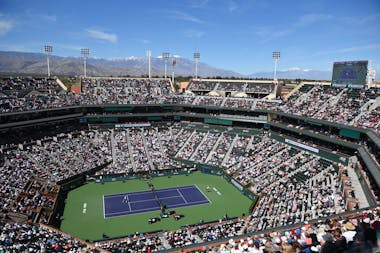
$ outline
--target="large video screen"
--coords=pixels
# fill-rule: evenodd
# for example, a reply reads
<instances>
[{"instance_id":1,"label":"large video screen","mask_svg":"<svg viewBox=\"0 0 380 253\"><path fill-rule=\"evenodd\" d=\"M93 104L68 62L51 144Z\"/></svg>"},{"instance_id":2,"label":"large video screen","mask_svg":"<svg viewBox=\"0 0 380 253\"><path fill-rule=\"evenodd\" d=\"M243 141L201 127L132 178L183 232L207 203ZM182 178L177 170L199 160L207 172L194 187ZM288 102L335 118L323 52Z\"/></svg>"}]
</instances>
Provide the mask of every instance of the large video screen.
<instances>
[{"instance_id":1,"label":"large video screen","mask_svg":"<svg viewBox=\"0 0 380 253\"><path fill-rule=\"evenodd\" d=\"M365 85L366 83L366 79L368 67L368 61L349 61L345 62L335 62L333 66L332 85L336 84L349 85L355 84L353 85Z\"/></svg>"}]
</instances>

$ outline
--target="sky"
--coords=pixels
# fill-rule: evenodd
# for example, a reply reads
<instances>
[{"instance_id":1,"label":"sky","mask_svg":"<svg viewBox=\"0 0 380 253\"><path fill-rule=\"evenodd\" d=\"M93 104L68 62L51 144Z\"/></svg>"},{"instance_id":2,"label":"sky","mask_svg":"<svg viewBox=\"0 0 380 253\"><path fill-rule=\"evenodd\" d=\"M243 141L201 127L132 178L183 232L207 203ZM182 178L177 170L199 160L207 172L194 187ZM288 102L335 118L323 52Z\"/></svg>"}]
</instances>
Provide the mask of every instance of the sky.
<instances>
[{"instance_id":1,"label":"sky","mask_svg":"<svg viewBox=\"0 0 380 253\"><path fill-rule=\"evenodd\" d=\"M151 49L153 57L159 57L165 52L192 60L194 52L200 52L200 61L215 67L247 74L273 70L272 51L279 51L281 55L277 65L279 70L299 69L308 70L332 70L333 61L368 60L380 76L380 0L346 0L342 1L320 0L316 1L306 0L183 0L110 0L106 1L84 0L0 0L0 51L42 52L45 44L53 46L53 55L66 56L80 56L80 48L89 48L91 57L105 58L146 57L146 51Z\"/></svg>"}]
</instances>

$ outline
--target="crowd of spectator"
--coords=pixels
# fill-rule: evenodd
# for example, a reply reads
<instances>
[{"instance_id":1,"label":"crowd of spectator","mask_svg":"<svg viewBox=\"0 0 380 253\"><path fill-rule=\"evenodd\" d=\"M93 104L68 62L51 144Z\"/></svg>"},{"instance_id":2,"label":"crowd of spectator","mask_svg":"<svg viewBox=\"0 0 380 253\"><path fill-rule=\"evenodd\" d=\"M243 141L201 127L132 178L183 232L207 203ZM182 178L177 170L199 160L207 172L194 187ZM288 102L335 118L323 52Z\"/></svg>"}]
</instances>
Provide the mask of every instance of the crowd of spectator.
<instances>
[{"instance_id":1,"label":"crowd of spectator","mask_svg":"<svg viewBox=\"0 0 380 253\"><path fill-rule=\"evenodd\" d=\"M162 237L146 236L114 242L106 242L99 245L114 252L122 252L124 248L153 251L161 250L165 247L181 247L209 241L237 236L247 232L256 232L265 229L294 224L334 214L343 214L348 208L338 175L338 166L305 152L297 150L267 137L227 132L216 128L201 131L194 126L178 124L110 130L99 130L56 136L31 145L26 145L19 149L10 149L5 152L6 162L1 176L2 212L13 212L22 213L30 217L37 208L51 208L54 202L47 193L54 192L54 183L70 176L90 169L113 159L112 164L98 172L102 174L129 173L152 171L181 167L172 157L228 168L227 172L237 180L261 196L251 215L245 220L237 222L221 222L214 225L197 226L189 229L168 232ZM46 217L39 222L47 222Z\"/></svg>"},{"instance_id":2,"label":"crowd of spectator","mask_svg":"<svg viewBox=\"0 0 380 253\"><path fill-rule=\"evenodd\" d=\"M273 83L248 83L245 90L243 90L244 92L249 93L266 93L268 94L273 92L275 87L275 84Z\"/></svg>"},{"instance_id":3,"label":"crowd of spectator","mask_svg":"<svg viewBox=\"0 0 380 253\"><path fill-rule=\"evenodd\" d=\"M27 159L35 164L42 173L39 174L40 177L52 182L56 182L70 177L104 164L112 160L110 146L110 132L106 131L98 131L96 132L91 131L87 132L84 132L73 135L71 134L67 135L43 142L39 145L34 145L26 146L25 150L21 151Z\"/></svg>"},{"instance_id":4,"label":"crowd of spectator","mask_svg":"<svg viewBox=\"0 0 380 253\"><path fill-rule=\"evenodd\" d=\"M257 100L244 98L229 98L231 99L226 99L224 103L224 107L233 108L238 108L251 109L255 107L256 106Z\"/></svg>"},{"instance_id":5,"label":"crowd of spectator","mask_svg":"<svg viewBox=\"0 0 380 253\"><path fill-rule=\"evenodd\" d=\"M354 121L353 125L359 127L369 128L373 129L379 133L380 133L380 124L379 120L380 118L380 104L378 105L377 105L375 109L372 110L367 113L362 114L356 121Z\"/></svg>"},{"instance_id":6,"label":"crowd of spectator","mask_svg":"<svg viewBox=\"0 0 380 253\"><path fill-rule=\"evenodd\" d=\"M168 80L154 79L149 80L145 79L117 79L82 79L82 93L86 96L93 97L98 104L145 104L160 103L167 96L173 93L170 84Z\"/></svg>"},{"instance_id":7,"label":"crowd of spectator","mask_svg":"<svg viewBox=\"0 0 380 253\"><path fill-rule=\"evenodd\" d=\"M224 97L183 95L173 93L172 88L169 81L152 79L136 79L108 78L98 79L94 78L82 79L82 94L76 94L64 92L56 92L61 89L54 79L12 78L2 78L0 82L0 112L6 112L30 110L49 108L57 108L72 105L115 104L171 104L176 103L197 105L239 108L250 110L260 109L282 111L293 114L345 124L349 124L361 127L372 128L378 131L379 119L378 106L369 107L367 102L374 101L380 95L376 89L364 89L342 88L320 85L306 85L298 90L288 99L283 101L251 98L237 98L229 96ZM234 91L253 93L273 92L274 84L262 83L230 82L192 81L188 89L199 90L213 90L219 87L223 91Z\"/></svg>"},{"instance_id":8,"label":"crowd of spectator","mask_svg":"<svg viewBox=\"0 0 380 253\"><path fill-rule=\"evenodd\" d=\"M163 244L159 236L155 234L143 234L137 233L122 239L105 241L95 243L96 246L111 252L113 253L136 252L152 252L161 251L166 249Z\"/></svg>"},{"instance_id":9,"label":"crowd of spectator","mask_svg":"<svg viewBox=\"0 0 380 253\"><path fill-rule=\"evenodd\" d=\"M379 252L378 241L380 229L379 213L379 209L371 209L354 216L333 218L310 223L306 222L301 225L296 226L289 229L285 229L264 233L260 233L253 236L247 236L236 239L230 239L216 245L197 247L192 248L192 252L225 252L223 253L244 252L275 253L304 253L308 252L333 253L364 253Z\"/></svg>"},{"instance_id":10,"label":"crowd of spectator","mask_svg":"<svg viewBox=\"0 0 380 253\"><path fill-rule=\"evenodd\" d=\"M365 127L374 126L375 131L377 131L377 125L379 125L380 116L376 108L370 109L368 102L371 100L377 104L376 98L379 97L379 93L375 88L364 90L366 89L340 88L328 86L315 86L311 88L297 91L288 101L277 109L289 113L334 122L341 124L352 124L359 127ZM367 118L369 122L366 121Z\"/></svg>"},{"instance_id":11,"label":"crowd of spectator","mask_svg":"<svg viewBox=\"0 0 380 253\"><path fill-rule=\"evenodd\" d=\"M345 90L342 88L338 88L327 86L314 86L304 97L302 92L297 92L294 97L295 99L288 100L281 108L283 111L294 114L303 116L312 117L316 114L322 109L322 105L326 103L330 104L332 98L334 99L337 95L342 93Z\"/></svg>"},{"instance_id":12,"label":"crowd of spectator","mask_svg":"<svg viewBox=\"0 0 380 253\"><path fill-rule=\"evenodd\" d=\"M188 89L195 92L200 91L227 91L232 92L237 91L235 92L254 93L264 93L268 94L273 92L275 87L275 83L266 83L248 82L244 80L240 81L236 80L232 81L224 80L217 81L211 80L213 81L203 80L192 80L189 84Z\"/></svg>"},{"instance_id":13,"label":"crowd of spectator","mask_svg":"<svg viewBox=\"0 0 380 253\"><path fill-rule=\"evenodd\" d=\"M207 242L217 240L224 239L237 236L244 234L244 230L246 225L246 221L244 220L238 221L232 220L234 221L222 222L218 223L220 224L215 224L206 226L202 226L196 227L193 231L192 229L192 233L196 234L200 237L203 242Z\"/></svg>"},{"instance_id":14,"label":"crowd of spectator","mask_svg":"<svg viewBox=\"0 0 380 253\"><path fill-rule=\"evenodd\" d=\"M198 242L202 242L197 240L196 235L195 235L187 228L183 228L173 231L165 232L163 236L166 241L167 241L169 246L172 248L178 248L191 245Z\"/></svg>"},{"instance_id":15,"label":"crowd of spectator","mask_svg":"<svg viewBox=\"0 0 380 253\"><path fill-rule=\"evenodd\" d=\"M36 225L12 223L7 223L0 221L0 252L23 252L38 253L57 252L80 253L98 253L99 251L95 247L62 233L40 225Z\"/></svg>"},{"instance_id":16,"label":"crowd of spectator","mask_svg":"<svg viewBox=\"0 0 380 253\"><path fill-rule=\"evenodd\" d=\"M240 91L242 90L242 86L247 85L241 82L219 82L217 88L217 90L224 91Z\"/></svg>"},{"instance_id":17,"label":"crowd of spectator","mask_svg":"<svg viewBox=\"0 0 380 253\"><path fill-rule=\"evenodd\" d=\"M0 169L1 173L0 178L1 213L7 213L11 212L25 214L28 219L34 221L47 222L57 196L57 191L54 184L59 181L89 170L106 163L112 160L110 146L110 132L106 131L102 132L94 132L90 131L79 133L65 135L48 139L27 145L21 145L18 149L14 148L10 148L4 151L5 163Z\"/></svg>"},{"instance_id":18,"label":"crowd of spectator","mask_svg":"<svg viewBox=\"0 0 380 253\"><path fill-rule=\"evenodd\" d=\"M51 78L41 78L27 77L23 78L19 77L10 77L8 78L0 78L0 92L6 95L21 96L25 95L30 92L35 91L43 93L47 92L50 93L55 93L60 90L60 88L57 83L55 79Z\"/></svg>"},{"instance_id":19,"label":"crowd of spectator","mask_svg":"<svg viewBox=\"0 0 380 253\"><path fill-rule=\"evenodd\" d=\"M0 250L7 252L99 252L96 247L117 253L122 252L148 252L163 251L171 248L194 247L187 249L193 252L254 252L271 253L284 252L297 253L301 252L340 253L369 253L378 251L378 238L380 233L379 208L364 211L357 214L310 222L304 222L287 228L267 230L269 232L250 234L248 230L252 221L247 222L243 219L227 221L220 221L216 223L207 225L197 225L193 227L187 227L174 231L155 234L142 234L138 233L121 239L99 242L92 245L78 240L62 233L40 225L35 225L0 222ZM197 243L214 241L219 240L217 244L202 246L196 246Z\"/></svg>"},{"instance_id":20,"label":"crowd of spectator","mask_svg":"<svg viewBox=\"0 0 380 253\"><path fill-rule=\"evenodd\" d=\"M247 221L229 222L168 232L163 236L143 235L119 241L99 243L101 247L116 252L123 252L125 248L137 251L152 251L163 250L165 242L171 247L182 247L196 243L210 241L281 226L292 225L335 214L342 214L348 210L346 193L342 188L340 174L347 169L303 151L295 149L264 136L234 134L220 130L201 131L176 124L172 126L91 131L58 136L4 151L5 163L0 169L0 201L2 213L20 213L33 220L39 212L38 222L46 223L54 203L55 183L59 181L112 161L110 165L97 173L102 174L124 174L178 168L182 166L173 157L226 168L228 173L241 183L260 195L260 199ZM46 108L77 104L126 103L190 103L194 105L206 105L239 108L280 110L294 114L363 127L369 127L379 132L379 106L367 106L376 96L377 92L322 86L316 86L300 91L283 103L259 99L201 96L189 96L173 95L169 82L160 80L151 81L136 79L84 79L82 83L83 94L56 94L55 81L48 79L26 82L22 78L1 81L4 85L1 91L0 106L2 112ZM0 249L12 251L25 250L32 252L47 252L51 249L73 252L90 251L85 244L43 227L0 223ZM219 247L227 252L233 248L264 250L268 239L249 239L239 243L232 241ZM283 250L284 244L301 249L308 245L299 242L302 232L310 230L300 228L297 235L290 233L286 240L270 239ZM320 235L319 240L313 241L315 250L326 242L335 242L334 238ZM19 91L31 86L40 93L22 95ZM376 218L367 213L370 223ZM235 84L224 88L234 90ZM358 225L354 228L359 231L362 227ZM363 236L356 243L363 243ZM292 245L296 240L300 245ZM343 222L340 229L345 227Z\"/></svg>"},{"instance_id":21,"label":"crowd of spectator","mask_svg":"<svg viewBox=\"0 0 380 253\"><path fill-rule=\"evenodd\" d=\"M199 105L216 106L221 106L222 103L224 99L224 97L220 97L204 96L197 96L194 101L193 104L194 105Z\"/></svg>"},{"instance_id":22,"label":"crowd of spectator","mask_svg":"<svg viewBox=\"0 0 380 253\"><path fill-rule=\"evenodd\" d=\"M210 91L214 89L216 85L216 82L206 82L194 80L193 81L189 83L188 89L190 90L197 91L202 90L206 91Z\"/></svg>"}]
</instances>

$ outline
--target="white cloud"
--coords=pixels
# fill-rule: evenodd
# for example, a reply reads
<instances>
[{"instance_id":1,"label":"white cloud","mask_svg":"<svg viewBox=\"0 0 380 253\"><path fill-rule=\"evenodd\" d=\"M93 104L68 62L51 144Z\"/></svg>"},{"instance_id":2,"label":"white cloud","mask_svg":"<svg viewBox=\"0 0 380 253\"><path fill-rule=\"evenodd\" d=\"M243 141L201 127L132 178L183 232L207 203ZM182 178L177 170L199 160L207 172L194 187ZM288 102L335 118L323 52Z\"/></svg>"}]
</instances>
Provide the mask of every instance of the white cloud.
<instances>
[{"instance_id":1,"label":"white cloud","mask_svg":"<svg viewBox=\"0 0 380 253\"><path fill-rule=\"evenodd\" d=\"M45 20L48 21L54 22L57 21L57 17L56 15L42 14L41 13L40 17Z\"/></svg>"},{"instance_id":2,"label":"white cloud","mask_svg":"<svg viewBox=\"0 0 380 253\"><path fill-rule=\"evenodd\" d=\"M14 26L12 22L8 20L0 20L0 35L4 35L10 31L12 30L13 26Z\"/></svg>"},{"instance_id":3,"label":"white cloud","mask_svg":"<svg viewBox=\"0 0 380 253\"><path fill-rule=\"evenodd\" d=\"M308 72L312 70L310 69L303 69L299 67L292 67L287 69L281 70L284 71L297 71Z\"/></svg>"},{"instance_id":4,"label":"white cloud","mask_svg":"<svg viewBox=\"0 0 380 253\"><path fill-rule=\"evenodd\" d=\"M300 17L294 25L300 27L307 26L317 22L324 21L326 21L331 19L334 17L330 14L319 14L313 13L311 14L307 14Z\"/></svg>"},{"instance_id":5,"label":"white cloud","mask_svg":"<svg viewBox=\"0 0 380 253\"><path fill-rule=\"evenodd\" d=\"M290 71L299 71L302 69L298 67L293 67L285 70Z\"/></svg>"},{"instance_id":6,"label":"white cloud","mask_svg":"<svg viewBox=\"0 0 380 253\"><path fill-rule=\"evenodd\" d=\"M179 11L171 10L173 11L168 10L170 11L164 11L162 12L165 16L166 17L174 19L186 21L195 23L202 24L204 23L204 21L196 17L186 13Z\"/></svg>"},{"instance_id":7,"label":"white cloud","mask_svg":"<svg viewBox=\"0 0 380 253\"><path fill-rule=\"evenodd\" d=\"M361 25L369 22L374 21L380 18L380 14L374 14L363 17L347 17L343 18L343 20L353 24Z\"/></svg>"},{"instance_id":8,"label":"white cloud","mask_svg":"<svg viewBox=\"0 0 380 253\"><path fill-rule=\"evenodd\" d=\"M145 44L149 44L152 42L149 40L145 39L142 39L138 40L140 43Z\"/></svg>"},{"instance_id":9,"label":"white cloud","mask_svg":"<svg viewBox=\"0 0 380 253\"><path fill-rule=\"evenodd\" d=\"M292 33L292 30L288 29L281 30L281 29L278 30L273 27L269 26L263 26L261 27L256 27L255 30L255 34L260 37L261 37L266 40L272 39L286 36Z\"/></svg>"},{"instance_id":10,"label":"white cloud","mask_svg":"<svg viewBox=\"0 0 380 253\"><path fill-rule=\"evenodd\" d=\"M25 9L26 16L31 19L39 19L45 21L52 22L56 22L57 20L57 16L55 14L39 13L34 12L33 10L27 9L26 11Z\"/></svg>"},{"instance_id":11,"label":"white cloud","mask_svg":"<svg viewBox=\"0 0 380 253\"><path fill-rule=\"evenodd\" d=\"M97 29L93 29L87 28L89 29L85 29L85 30L89 37L94 38L96 39L110 42L115 43L117 42L117 35L112 33L108 33Z\"/></svg>"},{"instance_id":12,"label":"white cloud","mask_svg":"<svg viewBox=\"0 0 380 253\"><path fill-rule=\"evenodd\" d=\"M206 6L209 1L210 0L200 0L194 1L196 0L190 0L188 6L191 8L202 8Z\"/></svg>"},{"instance_id":13,"label":"white cloud","mask_svg":"<svg viewBox=\"0 0 380 253\"><path fill-rule=\"evenodd\" d=\"M314 54L312 55L314 56L330 54L348 53L351 52L364 51L378 49L380 49L380 43L376 44L371 44L360 46L344 48L337 49L333 50L317 52Z\"/></svg>"},{"instance_id":14,"label":"white cloud","mask_svg":"<svg viewBox=\"0 0 380 253\"><path fill-rule=\"evenodd\" d=\"M228 5L228 10L231 12L237 11L238 9L238 4L234 1L230 1Z\"/></svg>"},{"instance_id":15,"label":"white cloud","mask_svg":"<svg viewBox=\"0 0 380 253\"><path fill-rule=\"evenodd\" d=\"M205 32L198 30L193 29L189 29L184 31L185 36L189 38L200 38L204 36Z\"/></svg>"},{"instance_id":16,"label":"white cloud","mask_svg":"<svg viewBox=\"0 0 380 253\"><path fill-rule=\"evenodd\" d=\"M0 44L0 50L5 51L15 51L19 52L34 51L30 48L28 48L23 45L13 44Z\"/></svg>"}]
</instances>

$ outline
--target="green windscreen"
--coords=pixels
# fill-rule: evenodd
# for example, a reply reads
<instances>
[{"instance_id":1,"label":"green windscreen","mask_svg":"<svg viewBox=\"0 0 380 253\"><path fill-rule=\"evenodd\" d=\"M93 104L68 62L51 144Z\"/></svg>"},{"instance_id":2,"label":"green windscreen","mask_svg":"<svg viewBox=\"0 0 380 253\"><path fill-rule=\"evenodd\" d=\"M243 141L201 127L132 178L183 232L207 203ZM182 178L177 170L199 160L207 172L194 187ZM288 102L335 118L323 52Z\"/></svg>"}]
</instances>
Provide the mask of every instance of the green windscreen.
<instances>
[{"instance_id":1,"label":"green windscreen","mask_svg":"<svg viewBox=\"0 0 380 253\"><path fill-rule=\"evenodd\" d=\"M224 125L228 126L232 126L232 121L230 120L219 119L213 118L205 118L204 121L204 123L211 124Z\"/></svg>"},{"instance_id":2,"label":"green windscreen","mask_svg":"<svg viewBox=\"0 0 380 253\"><path fill-rule=\"evenodd\" d=\"M347 137L354 139L359 139L360 137L360 132L355 131L346 129L340 129L339 134L339 135Z\"/></svg>"}]
</instances>

